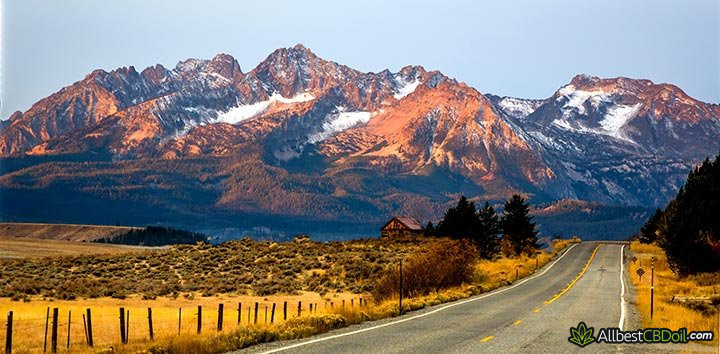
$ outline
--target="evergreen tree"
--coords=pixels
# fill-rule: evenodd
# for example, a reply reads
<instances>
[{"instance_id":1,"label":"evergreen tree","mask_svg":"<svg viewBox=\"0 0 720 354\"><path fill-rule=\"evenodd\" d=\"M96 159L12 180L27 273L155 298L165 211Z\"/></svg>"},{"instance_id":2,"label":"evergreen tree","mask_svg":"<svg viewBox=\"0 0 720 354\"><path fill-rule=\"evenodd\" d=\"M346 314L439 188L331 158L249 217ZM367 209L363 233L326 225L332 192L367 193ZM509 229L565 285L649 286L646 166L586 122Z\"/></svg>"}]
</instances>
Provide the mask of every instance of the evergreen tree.
<instances>
[{"instance_id":1,"label":"evergreen tree","mask_svg":"<svg viewBox=\"0 0 720 354\"><path fill-rule=\"evenodd\" d=\"M662 209L657 209L648 219L643 226L640 231L639 237L639 241L643 243L651 243L657 240L658 224L662 215Z\"/></svg>"},{"instance_id":2,"label":"evergreen tree","mask_svg":"<svg viewBox=\"0 0 720 354\"><path fill-rule=\"evenodd\" d=\"M479 229L473 240L481 258L487 259L491 259L500 251L500 242L499 238L500 230L498 217L493 207L492 208L487 201L484 206L476 213L479 221Z\"/></svg>"},{"instance_id":3,"label":"evergreen tree","mask_svg":"<svg viewBox=\"0 0 720 354\"><path fill-rule=\"evenodd\" d=\"M434 236L436 231L436 229L432 221L428 221L427 225L425 227L425 235L428 236Z\"/></svg>"},{"instance_id":4,"label":"evergreen tree","mask_svg":"<svg viewBox=\"0 0 720 354\"><path fill-rule=\"evenodd\" d=\"M500 226L505 236L512 245L515 255L519 255L524 252L531 253L535 251L539 247L536 228L529 214L529 207L524 198L518 195L513 195L511 199L506 202L504 206L504 213L500 222Z\"/></svg>"},{"instance_id":5,"label":"evergreen tree","mask_svg":"<svg viewBox=\"0 0 720 354\"><path fill-rule=\"evenodd\" d=\"M484 206L480 211L476 210L475 203L462 196L459 200L456 206L449 208L444 217L434 229L434 234L438 236L444 236L459 239L466 239L472 241L478 251L480 258L491 259L499 252L500 242L498 236L500 232L498 216L493 208L486 202ZM430 222L427 228L431 228L432 224Z\"/></svg>"},{"instance_id":6,"label":"evergreen tree","mask_svg":"<svg viewBox=\"0 0 720 354\"><path fill-rule=\"evenodd\" d=\"M448 209L443 218L439 223L436 230L437 236L445 236L456 239L472 239L474 234L479 231L479 221L476 214L476 208L474 202L470 202L463 195L459 200L456 206Z\"/></svg>"},{"instance_id":7,"label":"evergreen tree","mask_svg":"<svg viewBox=\"0 0 720 354\"><path fill-rule=\"evenodd\" d=\"M658 227L659 243L667 255L669 265L678 274L685 275L703 272L712 272L720 270L720 153L712 163L707 159L690 173L685 185L680 189L676 197L668 205L659 220Z\"/></svg>"}]
</instances>

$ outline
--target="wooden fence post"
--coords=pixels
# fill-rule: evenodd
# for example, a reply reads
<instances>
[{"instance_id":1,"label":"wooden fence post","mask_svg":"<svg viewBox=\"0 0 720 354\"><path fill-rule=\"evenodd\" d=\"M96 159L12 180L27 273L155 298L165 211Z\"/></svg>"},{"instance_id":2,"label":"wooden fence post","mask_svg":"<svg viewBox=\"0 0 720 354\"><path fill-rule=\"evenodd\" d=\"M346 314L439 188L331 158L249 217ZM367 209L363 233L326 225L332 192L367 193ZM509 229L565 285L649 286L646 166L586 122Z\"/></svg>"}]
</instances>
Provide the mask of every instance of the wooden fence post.
<instances>
[{"instance_id":1,"label":"wooden fence post","mask_svg":"<svg viewBox=\"0 0 720 354\"><path fill-rule=\"evenodd\" d=\"M300 317L301 315L302 306L302 302L300 300L298 303L298 315L296 316Z\"/></svg>"},{"instance_id":2,"label":"wooden fence post","mask_svg":"<svg viewBox=\"0 0 720 354\"><path fill-rule=\"evenodd\" d=\"M87 328L86 315L84 314L82 314L83 324L84 331L84 335L86 340L86 344L89 343L87 333Z\"/></svg>"},{"instance_id":3,"label":"wooden fence post","mask_svg":"<svg viewBox=\"0 0 720 354\"><path fill-rule=\"evenodd\" d=\"M89 347L93 347L94 345L92 323L91 309L87 307L86 311L87 319L87 342Z\"/></svg>"},{"instance_id":4,"label":"wooden fence post","mask_svg":"<svg viewBox=\"0 0 720 354\"><path fill-rule=\"evenodd\" d=\"M271 319L271 324L274 323L274 319L276 304L274 303L272 304Z\"/></svg>"},{"instance_id":5,"label":"wooden fence post","mask_svg":"<svg viewBox=\"0 0 720 354\"><path fill-rule=\"evenodd\" d=\"M197 333L200 334L202 329L202 306L200 305L198 306L197 317Z\"/></svg>"},{"instance_id":6,"label":"wooden fence post","mask_svg":"<svg viewBox=\"0 0 720 354\"><path fill-rule=\"evenodd\" d=\"M268 318L268 306L266 305L264 305L264 314L265 312L264 320L265 324L267 324Z\"/></svg>"},{"instance_id":7,"label":"wooden fence post","mask_svg":"<svg viewBox=\"0 0 720 354\"><path fill-rule=\"evenodd\" d=\"M120 327L121 343L125 345L125 332L126 334L125 327L125 309L122 307L120 307L119 312Z\"/></svg>"},{"instance_id":8,"label":"wooden fence post","mask_svg":"<svg viewBox=\"0 0 720 354\"><path fill-rule=\"evenodd\" d=\"M49 322L50 308L48 307L47 306L46 315L45 332L43 346L43 352L46 352L47 348L47 339Z\"/></svg>"},{"instance_id":9,"label":"wooden fence post","mask_svg":"<svg viewBox=\"0 0 720 354\"><path fill-rule=\"evenodd\" d=\"M403 308L402 304L403 296L403 276L402 259L400 259L399 264L399 272L400 270L399 279L399 314L402 315L403 313Z\"/></svg>"},{"instance_id":10,"label":"wooden fence post","mask_svg":"<svg viewBox=\"0 0 720 354\"><path fill-rule=\"evenodd\" d=\"M180 335L181 331L181 325L182 313L182 309L183 308L179 307L178 328L178 335Z\"/></svg>"},{"instance_id":11,"label":"wooden fence post","mask_svg":"<svg viewBox=\"0 0 720 354\"><path fill-rule=\"evenodd\" d=\"M354 308L354 298L351 298L351 308Z\"/></svg>"},{"instance_id":12,"label":"wooden fence post","mask_svg":"<svg viewBox=\"0 0 720 354\"><path fill-rule=\"evenodd\" d=\"M287 319L287 301L284 301L283 306L283 320L286 321Z\"/></svg>"},{"instance_id":13,"label":"wooden fence post","mask_svg":"<svg viewBox=\"0 0 720 354\"><path fill-rule=\"evenodd\" d=\"M313 305L311 302L309 305L309 313L312 314L313 309Z\"/></svg>"},{"instance_id":14,"label":"wooden fence post","mask_svg":"<svg viewBox=\"0 0 720 354\"><path fill-rule=\"evenodd\" d=\"M124 344L127 344L129 341L129 329L130 325L129 322L130 312L128 309L126 312L126 316L125 331L126 329L125 336L125 340Z\"/></svg>"},{"instance_id":15,"label":"wooden fence post","mask_svg":"<svg viewBox=\"0 0 720 354\"><path fill-rule=\"evenodd\" d=\"M149 306L148 309L148 320L149 334L150 340L154 340L153 324L152 319L152 310Z\"/></svg>"},{"instance_id":16,"label":"wooden fence post","mask_svg":"<svg viewBox=\"0 0 720 354\"><path fill-rule=\"evenodd\" d=\"M240 324L242 319L242 304L240 301L238 304L238 318L237 323Z\"/></svg>"},{"instance_id":17,"label":"wooden fence post","mask_svg":"<svg viewBox=\"0 0 720 354\"><path fill-rule=\"evenodd\" d=\"M223 318L224 304L220 303L218 306L218 313L217 332L222 331L223 325Z\"/></svg>"},{"instance_id":18,"label":"wooden fence post","mask_svg":"<svg viewBox=\"0 0 720 354\"><path fill-rule=\"evenodd\" d=\"M259 306L258 302L255 302L254 315L254 324L257 324L258 316L258 310Z\"/></svg>"},{"instance_id":19,"label":"wooden fence post","mask_svg":"<svg viewBox=\"0 0 720 354\"><path fill-rule=\"evenodd\" d=\"M70 336L71 318L71 311L69 311L68 314L68 320L67 337L67 349L71 348L70 347Z\"/></svg>"},{"instance_id":20,"label":"wooden fence post","mask_svg":"<svg viewBox=\"0 0 720 354\"><path fill-rule=\"evenodd\" d=\"M53 353L57 353L58 335L58 318L59 312L58 308L53 308L52 326L51 335L51 352Z\"/></svg>"},{"instance_id":21,"label":"wooden fence post","mask_svg":"<svg viewBox=\"0 0 720 354\"><path fill-rule=\"evenodd\" d=\"M7 318L6 331L5 352L7 354L11 354L12 352L12 343L13 321L13 311L9 311L8 314Z\"/></svg>"}]
</instances>

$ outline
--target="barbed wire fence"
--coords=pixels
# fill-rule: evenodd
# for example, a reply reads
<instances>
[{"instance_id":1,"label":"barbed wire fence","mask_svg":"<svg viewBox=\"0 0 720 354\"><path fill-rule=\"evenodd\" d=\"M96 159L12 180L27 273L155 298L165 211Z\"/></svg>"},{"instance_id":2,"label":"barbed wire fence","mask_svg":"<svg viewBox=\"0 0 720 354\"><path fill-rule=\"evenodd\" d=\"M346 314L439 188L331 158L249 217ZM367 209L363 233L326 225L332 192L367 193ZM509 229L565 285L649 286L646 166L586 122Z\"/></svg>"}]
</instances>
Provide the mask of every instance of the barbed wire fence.
<instances>
[{"instance_id":1,"label":"barbed wire fence","mask_svg":"<svg viewBox=\"0 0 720 354\"><path fill-rule=\"evenodd\" d=\"M77 308L48 307L41 311L19 313L12 311L7 312L4 329L0 335L0 343L5 343L5 354L17 351L46 352L71 351L75 348L104 348L136 342L150 342L175 336L196 335L234 330L245 327L258 327L278 325L298 317L333 313L342 314L346 311L356 311L369 304L363 296L334 301L325 300L308 302L298 301L278 301L228 302L220 303L215 307L199 305L173 308L165 306L156 308L139 306L87 308L80 312Z\"/></svg>"}]
</instances>

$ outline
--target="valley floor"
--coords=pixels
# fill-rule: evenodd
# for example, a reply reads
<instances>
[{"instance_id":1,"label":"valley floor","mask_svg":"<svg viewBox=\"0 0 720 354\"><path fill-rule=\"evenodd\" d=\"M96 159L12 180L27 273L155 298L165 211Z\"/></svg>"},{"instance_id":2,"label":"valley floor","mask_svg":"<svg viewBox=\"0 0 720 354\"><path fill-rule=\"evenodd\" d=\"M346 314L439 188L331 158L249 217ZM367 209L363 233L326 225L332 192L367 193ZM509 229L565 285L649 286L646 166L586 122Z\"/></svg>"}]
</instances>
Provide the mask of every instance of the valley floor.
<instances>
[{"instance_id":1,"label":"valley floor","mask_svg":"<svg viewBox=\"0 0 720 354\"><path fill-rule=\"evenodd\" d=\"M107 254L106 255L151 251L161 249L164 247L150 247L110 244L42 239L37 239L0 235L0 259L37 258L51 256L69 256Z\"/></svg>"}]
</instances>

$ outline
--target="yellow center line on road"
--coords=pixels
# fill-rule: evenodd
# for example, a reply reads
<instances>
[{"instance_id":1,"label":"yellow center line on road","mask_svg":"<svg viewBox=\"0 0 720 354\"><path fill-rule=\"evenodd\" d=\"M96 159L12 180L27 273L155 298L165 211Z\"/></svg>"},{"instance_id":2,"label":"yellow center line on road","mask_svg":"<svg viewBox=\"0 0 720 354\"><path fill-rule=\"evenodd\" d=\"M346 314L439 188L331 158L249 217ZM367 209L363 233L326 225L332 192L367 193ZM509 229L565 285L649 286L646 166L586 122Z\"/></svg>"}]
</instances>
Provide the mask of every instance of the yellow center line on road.
<instances>
[{"instance_id":1,"label":"yellow center line on road","mask_svg":"<svg viewBox=\"0 0 720 354\"><path fill-rule=\"evenodd\" d=\"M524 320L518 320L514 322L513 325L516 326L520 325L523 321Z\"/></svg>"},{"instance_id":2,"label":"yellow center line on road","mask_svg":"<svg viewBox=\"0 0 720 354\"><path fill-rule=\"evenodd\" d=\"M565 288L550 299L544 302L545 305L549 305L563 295L572 288L577 281L582 277L589 267L593 259L600 247L599 244L594 250L583 268L580 272Z\"/></svg>"},{"instance_id":3,"label":"yellow center line on road","mask_svg":"<svg viewBox=\"0 0 720 354\"><path fill-rule=\"evenodd\" d=\"M480 340L480 342L485 343L483 342L487 342L493 339L495 337L491 335L492 336L488 336Z\"/></svg>"},{"instance_id":4,"label":"yellow center line on road","mask_svg":"<svg viewBox=\"0 0 720 354\"><path fill-rule=\"evenodd\" d=\"M534 311L532 312L537 313L541 311L541 309L540 308L536 308L532 310Z\"/></svg>"}]
</instances>

